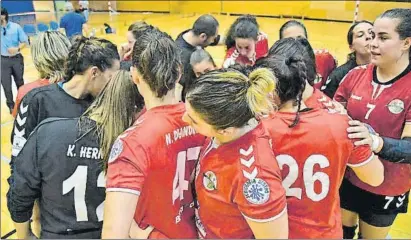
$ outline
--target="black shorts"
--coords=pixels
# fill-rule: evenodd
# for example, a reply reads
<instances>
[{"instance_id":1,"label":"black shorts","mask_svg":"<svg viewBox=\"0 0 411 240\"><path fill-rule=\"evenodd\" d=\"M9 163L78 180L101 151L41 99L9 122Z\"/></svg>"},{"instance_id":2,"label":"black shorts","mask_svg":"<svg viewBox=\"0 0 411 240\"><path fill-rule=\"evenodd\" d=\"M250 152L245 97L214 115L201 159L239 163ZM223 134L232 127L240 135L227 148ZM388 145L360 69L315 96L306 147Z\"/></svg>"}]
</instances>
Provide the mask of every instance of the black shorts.
<instances>
[{"instance_id":1,"label":"black shorts","mask_svg":"<svg viewBox=\"0 0 411 240\"><path fill-rule=\"evenodd\" d=\"M360 219L370 225L377 227L388 227L392 225L398 213L405 213L407 212L409 197L409 191L399 196L390 196L378 195L364 190L352 184L346 179L344 179L340 188L340 194L341 206L342 208L359 214Z\"/></svg>"}]
</instances>

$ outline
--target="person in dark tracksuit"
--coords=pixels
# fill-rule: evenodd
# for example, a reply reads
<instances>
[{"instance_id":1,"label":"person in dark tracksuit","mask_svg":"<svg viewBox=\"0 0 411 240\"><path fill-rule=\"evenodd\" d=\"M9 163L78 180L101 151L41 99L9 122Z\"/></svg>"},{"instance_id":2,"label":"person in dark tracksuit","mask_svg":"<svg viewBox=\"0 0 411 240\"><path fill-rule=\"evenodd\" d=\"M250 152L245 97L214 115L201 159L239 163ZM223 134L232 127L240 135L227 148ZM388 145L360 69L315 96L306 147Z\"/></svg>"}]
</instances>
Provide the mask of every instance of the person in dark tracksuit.
<instances>
[{"instance_id":1,"label":"person in dark tracksuit","mask_svg":"<svg viewBox=\"0 0 411 240\"><path fill-rule=\"evenodd\" d=\"M370 47L370 43L372 39L372 31L373 25L371 22L363 20L359 22L354 23L350 28L347 34L347 41L352 52L348 55L348 59L346 63L336 68L329 76L326 82L321 88L321 89L328 97L333 98L336 91L340 83L347 73L356 67L360 65L364 65L369 63L371 59Z\"/></svg>"},{"instance_id":2,"label":"person in dark tracksuit","mask_svg":"<svg viewBox=\"0 0 411 240\"><path fill-rule=\"evenodd\" d=\"M133 124L137 112L141 111L144 104L143 100L128 71L118 71L82 117L76 118L49 118L40 123L29 137L26 144L16 159L15 170L13 176L14 180L7 194L8 200L7 205L12 219L15 223L18 237L24 240L29 234L29 221L32 213L35 200L39 199L42 227L40 238L53 239L81 238L86 239L101 238L105 193L105 173L110 150L116 138ZM122 114L111 114L116 111Z\"/></svg>"},{"instance_id":3,"label":"person in dark tracksuit","mask_svg":"<svg viewBox=\"0 0 411 240\"><path fill-rule=\"evenodd\" d=\"M208 46L214 46L218 45L221 41L221 37L218 33L219 28L219 24L215 17L211 15L206 14L201 16L196 20L191 29L186 30L179 34L175 41L177 45L181 50L181 58L183 66L183 73L179 82L176 87L176 91L179 96L181 94L182 101L184 101L186 92L196 77L190 64L190 59L191 55L196 49L201 48L205 48Z\"/></svg>"},{"instance_id":4,"label":"person in dark tracksuit","mask_svg":"<svg viewBox=\"0 0 411 240\"><path fill-rule=\"evenodd\" d=\"M3 88L6 98L6 102L10 112L11 113L14 107L14 102L13 98L11 77L12 75L18 89L24 84L23 76L24 72L24 59L21 53L21 51L28 42L28 38L19 24L11 22L9 22L9 17L8 12L5 8L1 8L1 84Z\"/></svg>"},{"instance_id":5,"label":"person in dark tracksuit","mask_svg":"<svg viewBox=\"0 0 411 240\"><path fill-rule=\"evenodd\" d=\"M27 141L28 137L33 131L43 120L53 117L58 117L73 118L81 116L91 103L94 97L98 95L100 91L105 85L113 72L119 69L119 56L116 45L106 40L100 39L90 39L80 36L75 38L72 46L70 47L67 59L67 67L63 81L46 86L33 89L23 97L19 106L11 135L12 153L10 165L11 169L11 175L8 180L9 184L12 186L14 165L15 159ZM40 230L39 223L38 204L35 204L32 223L33 233L38 236Z\"/></svg>"},{"instance_id":6,"label":"person in dark tracksuit","mask_svg":"<svg viewBox=\"0 0 411 240\"><path fill-rule=\"evenodd\" d=\"M105 85L113 72L119 69L119 56L116 45L107 40L101 39L90 39L80 36L74 42L69 51L69 55L67 59L67 67L64 78L64 81L35 89L29 92L22 100L18 110L11 137L12 146L12 159L17 156L24 145L29 135L41 121L51 117L78 117L83 113Z\"/></svg>"}]
</instances>

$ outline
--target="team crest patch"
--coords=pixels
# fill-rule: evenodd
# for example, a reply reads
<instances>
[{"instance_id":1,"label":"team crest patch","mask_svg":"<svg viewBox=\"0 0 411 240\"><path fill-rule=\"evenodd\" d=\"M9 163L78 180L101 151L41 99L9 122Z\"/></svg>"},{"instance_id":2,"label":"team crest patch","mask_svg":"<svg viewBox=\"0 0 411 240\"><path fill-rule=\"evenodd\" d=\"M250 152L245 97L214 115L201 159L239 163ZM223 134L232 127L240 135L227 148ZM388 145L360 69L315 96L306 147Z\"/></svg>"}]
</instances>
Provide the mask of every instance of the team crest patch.
<instances>
[{"instance_id":1,"label":"team crest patch","mask_svg":"<svg viewBox=\"0 0 411 240\"><path fill-rule=\"evenodd\" d=\"M404 111L405 106L404 108L404 103L403 101L399 99L394 99L396 100L392 100L388 105L388 109L389 109L391 113L395 114L399 114Z\"/></svg>"},{"instance_id":2,"label":"team crest patch","mask_svg":"<svg viewBox=\"0 0 411 240\"><path fill-rule=\"evenodd\" d=\"M264 203L268 201L270 194L270 190L268 185L264 180L257 178L253 178L255 179L251 179L244 183L243 188L243 192L244 196L250 203L259 205Z\"/></svg>"},{"instance_id":3,"label":"team crest patch","mask_svg":"<svg viewBox=\"0 0 411 240\"><path fill-rule=\"evenodd\" d=\"M123 150L123 144L122 140L118 139L117 139L113 145L113 146L111 150L109 158L108 163L110 163L117 159L118 155L119 156Z\"/></svg>"},{"instance_id":4,"label":"team crest patch","mask_svg":"<svg viewBox=\"0 0 411 240\"><path fill-rule=\"evenodd\" d=\"M211 171L207 171L203 176L203 184L206 189L210 191L217 190L217 179L215 174Z\"/></svg>"}]
</instances>

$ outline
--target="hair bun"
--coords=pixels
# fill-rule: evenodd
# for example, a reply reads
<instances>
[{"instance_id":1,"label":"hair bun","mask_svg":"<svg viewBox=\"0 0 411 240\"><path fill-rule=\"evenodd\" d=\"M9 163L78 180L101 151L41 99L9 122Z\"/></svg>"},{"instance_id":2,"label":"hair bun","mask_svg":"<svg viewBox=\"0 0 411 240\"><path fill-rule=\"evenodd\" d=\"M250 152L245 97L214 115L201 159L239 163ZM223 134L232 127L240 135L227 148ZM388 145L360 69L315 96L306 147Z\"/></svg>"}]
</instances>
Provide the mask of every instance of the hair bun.
<instances>
[{"instance_id":1,"label":"hair bun","mask_svg":"<svg viewBox=\"0 0 411 240\"><path fill-rule=\"evenodd\" d=\"M294 56L292 56L285 59L285 63L288 67L289 66L293 63L304 62L302 58L303 57Z\"/></svg>"},{"instance_id":2,"label":"hair bun","mask_svg":"<svg viewBox=\"0 0 411 240\"><path fill-rule=\"evenodd\" d=\"M288 57L287 59L286 57L285 64L288 66L290 66L293 60L292 57Z\"/></svg>"}]
</instances>

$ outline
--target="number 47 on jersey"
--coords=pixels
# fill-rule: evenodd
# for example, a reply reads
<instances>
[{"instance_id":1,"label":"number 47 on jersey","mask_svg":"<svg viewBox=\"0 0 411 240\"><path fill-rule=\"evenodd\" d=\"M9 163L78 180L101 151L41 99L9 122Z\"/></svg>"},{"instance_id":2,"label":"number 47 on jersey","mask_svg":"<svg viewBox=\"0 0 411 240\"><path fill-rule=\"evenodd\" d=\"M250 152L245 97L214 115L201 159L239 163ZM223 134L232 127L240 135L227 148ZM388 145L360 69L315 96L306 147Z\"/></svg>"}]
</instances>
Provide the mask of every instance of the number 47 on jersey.
<instances>
[{"instance_id":1,"label":"number 47 on jersey","mask_svg":"<svg viewBox=\"0 0 411 240\"><path fill-rule=\"evenodd\" d=\"M188 190L189 182L189 181L185 179L186 163L186 161L197 161L200 153L201 147L194 147L192 148L187 149L187 151L182 151L177 154L177 162L176 173L173 182L173 188L172 201L173 205L178 198L180 201L184 199L184 191Z\"/></svg>"}]
</instances>

